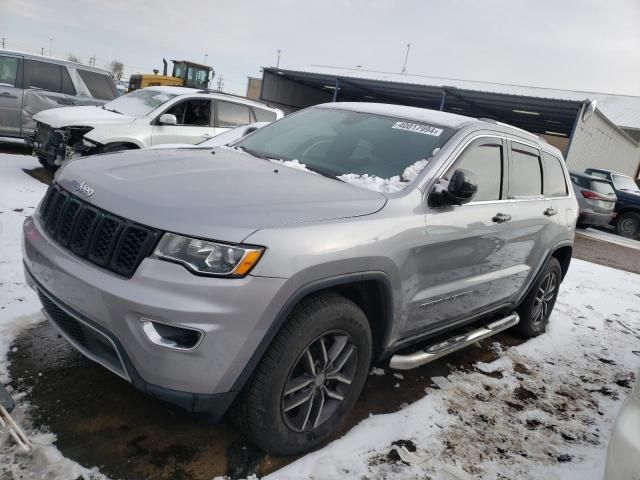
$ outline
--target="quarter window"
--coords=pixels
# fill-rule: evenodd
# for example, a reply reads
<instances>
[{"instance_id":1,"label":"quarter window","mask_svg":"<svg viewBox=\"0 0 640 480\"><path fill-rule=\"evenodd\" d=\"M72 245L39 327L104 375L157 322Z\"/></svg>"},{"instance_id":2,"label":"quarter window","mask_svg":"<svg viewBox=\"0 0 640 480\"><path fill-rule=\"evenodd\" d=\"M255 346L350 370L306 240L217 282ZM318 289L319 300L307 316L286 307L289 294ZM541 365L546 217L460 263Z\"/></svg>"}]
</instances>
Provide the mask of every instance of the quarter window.
<instances>
[{"instance_id":1,"label":"quarter window","mask_svg":"<svg viewBox=\"0 0 640 480\"><path fill-rule=\"evenodd\" d=\"M512 158L511 167L509 171L509 198L541 196L542 192L542 180L540 159L538 151L518 144L514 143L512 147Z\"/></svg>"},{"instance_id":2,"label":"quarter window","mask_svg":"<svg viewBox=\"0 0 640 480\"><path fill-rule=\"evenodd\" d=\"M216 103L217 113L217 127L227 127L232 128L237 126L246 125L252 122L248 106L229 102L220 101Z\"/></svg>"},{"instance_id":3,"label":"quarter window","mask_svg":"<svg viewBox=\"0 0 640 480\"><path fill-rule=\"evenodd\" d=\"M105 100L112 100L118 95L112 80L108 76L94 72L80 69L78 69L78 73L92 96L92 97Z\"/></svg>"},{"instance_id":4,"label":"quarter window","mask_svg":"<svg viewBox=\"0 0 640 480\"><path fill-rule=\"evenodd\" d=\"M271 111L259 108L253 107L254 113L255 113L256 121L261 122L272 122L276 120L276 113Z\"/></svg>"},{"instance_id":5,"label":"quarter window","mask_svg":"<svg viewBox=\"0 0 640 480\"><path fill-rule=\"evenodd\" d=\"M0 56L0 86L8 86L15 87L17 83L18 62L19 62L18 58L4 56Z\"/></svg>"},{"instance_id":6,"label":"quarter window","mask_svg":"<svg viewBox=\"0 0 640 480\"><path fill-rule=\"evenodd\" d=\"M501 199L502 171L503 159L502 146L498 145L479 145L465 150L445 178L449 179L452 173L457 169L463 169L476 174L478 178L478 190L472 201L489 201Z\"/></svg>"},{"instance_id":7,"label":"quarter window","mask_svg":"<svg viewBox=\"0 0 640 480\"><path fill-rule=\"evenodd\" d=\"M544 152L542 154L544 170L543 173L543 183L544 195L547 197L562 197L567 196L568 192L563 168L558 158Z\"/></svg>"}]
</instances>

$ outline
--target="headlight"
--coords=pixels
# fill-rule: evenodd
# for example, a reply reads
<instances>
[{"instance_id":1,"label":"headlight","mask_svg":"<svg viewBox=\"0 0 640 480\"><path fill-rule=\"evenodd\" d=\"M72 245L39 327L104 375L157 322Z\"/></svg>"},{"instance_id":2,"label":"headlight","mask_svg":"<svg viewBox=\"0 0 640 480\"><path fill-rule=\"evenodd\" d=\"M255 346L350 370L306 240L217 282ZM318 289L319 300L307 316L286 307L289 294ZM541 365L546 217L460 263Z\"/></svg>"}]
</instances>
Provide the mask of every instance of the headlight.
<instances>
[{"instance_id":1,"label":"headlight","mask_svg":"<svg viewBox=\"0 0 640 480\"><path fill-rule=\"evenodd\" d=\"M253 247L226 244L187 237L171 233L164 233L153 255L158 258L179 263L196 273L215 276L243 277L254 267L265 249L258 247Z\"/></svg>"}]
</instances>

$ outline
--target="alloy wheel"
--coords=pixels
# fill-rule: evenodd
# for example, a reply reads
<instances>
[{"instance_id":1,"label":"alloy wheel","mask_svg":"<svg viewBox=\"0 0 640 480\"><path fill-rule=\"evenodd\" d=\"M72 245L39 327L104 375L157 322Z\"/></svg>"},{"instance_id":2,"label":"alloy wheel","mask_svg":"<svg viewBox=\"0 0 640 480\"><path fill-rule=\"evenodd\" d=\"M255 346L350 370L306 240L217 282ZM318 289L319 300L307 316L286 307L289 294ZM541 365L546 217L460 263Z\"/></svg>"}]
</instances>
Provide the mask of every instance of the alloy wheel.
<instances>
[{"instance_id":1,"label":"alloy wheel","mask_svg":"<svg viewBox=\"0 0 640 480\"><path fill-rule=\"evenodd\" d=\"M314 430L332 416L340 406L348 391L356 373L357 354L355 344L349 334L339 329L324 333L315 339L304 349L291 370L284 387L281 400L281 412L286 425L294 431L301 432Z\"/></svg>"},{"instance_id":2,"label":"alloy wheel","mask_svg":"<svg viewBox=\"0 0 640 480\"><path fill-rule=\"evenodd\" d=\"M532 325L538 330L548 316L555 294L557 286L557 280L555 272L549 272L544 278L540 284L534 301L532 319Z\"/></svg>"}]
</instances>

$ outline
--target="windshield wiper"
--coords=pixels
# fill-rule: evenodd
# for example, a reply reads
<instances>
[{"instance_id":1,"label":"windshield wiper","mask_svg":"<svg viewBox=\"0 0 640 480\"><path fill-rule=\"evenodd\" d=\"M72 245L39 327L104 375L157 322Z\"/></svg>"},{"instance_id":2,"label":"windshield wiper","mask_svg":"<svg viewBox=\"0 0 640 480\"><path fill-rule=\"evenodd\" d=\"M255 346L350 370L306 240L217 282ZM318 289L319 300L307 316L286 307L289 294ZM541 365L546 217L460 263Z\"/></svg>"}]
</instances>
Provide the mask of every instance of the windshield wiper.
<instances>
[{"instance_id":1,"label":"windshield wiper","mask_svg":"<svg viewBox=\"0 0 640 480\"><path fill-rule=\"evenodd\" d=\"M110 109L106 108L103 104L102 109L104 110L115 113L123 115L122 113L114 109Z\"/></svg>"},{"instance_id":2,"label":"windshield wiper","mask_svg":"<svg viewBox=\"0 0 640 480\"><path fill-rule=\"evenodd\" d=\"M269 157L261 153L254 150L248 148L242 145L234 147L249 154L252 156L265 160L270 160L276 158Z\"/></svg>"}]
</instances>

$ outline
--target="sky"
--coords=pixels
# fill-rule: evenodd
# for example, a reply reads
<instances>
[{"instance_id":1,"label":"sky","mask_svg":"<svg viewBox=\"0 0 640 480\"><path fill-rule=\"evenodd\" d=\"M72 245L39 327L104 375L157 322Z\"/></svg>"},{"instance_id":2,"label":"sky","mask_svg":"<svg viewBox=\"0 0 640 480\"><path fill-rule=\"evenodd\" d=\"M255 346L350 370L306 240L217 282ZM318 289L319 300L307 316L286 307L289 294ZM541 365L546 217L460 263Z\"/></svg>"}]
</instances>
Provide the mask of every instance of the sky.
<instances>
[{"instance_id":1,"label":"sky","mask_svg":"<svg viewBox=\"0 0 640 480\"><path fill-rule=\"evenodd\" d=\"M396 0L237 0L233 1L163 0L145 1L110 0L0 0L0 37L4 37L6 48L45 54L63 58L73 53L85 63L95 54L97 67L116 59L125 63L125 75L162 69L162 58L182 58L203 62L215 67L216 79L222 75L223 90L244 95L248 76L260 76L260 67L277 65L277 51L281 50L280 67L291 68L312 65L323 65L393 72L402 71L407 43L411 44L406 72L414 74L575 90L640 95L640 0Z\"/></svg>"}]
</instances>

